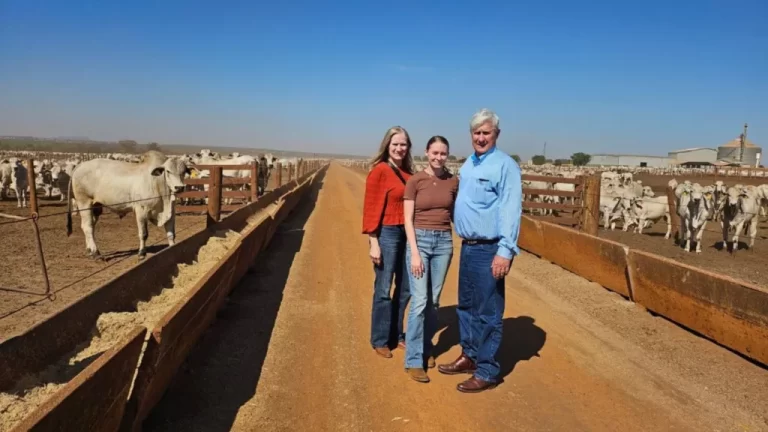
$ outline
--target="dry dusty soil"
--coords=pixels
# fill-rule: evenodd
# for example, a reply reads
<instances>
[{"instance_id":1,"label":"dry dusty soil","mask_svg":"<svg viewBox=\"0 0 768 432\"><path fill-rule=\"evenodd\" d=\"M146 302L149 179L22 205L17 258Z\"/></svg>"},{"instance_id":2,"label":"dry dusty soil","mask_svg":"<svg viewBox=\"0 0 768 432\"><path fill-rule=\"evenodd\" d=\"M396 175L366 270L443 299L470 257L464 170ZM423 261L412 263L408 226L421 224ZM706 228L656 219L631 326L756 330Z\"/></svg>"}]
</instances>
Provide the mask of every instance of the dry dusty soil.
<instances>
[{"instance_id":1,"label":"dry dusty soil","mask_svg":"<svg viewBox=\"0 0 768 432\"><path fill-rule=\"evenodd\" d=\"M39 227L50 285L55 296L49 299L45 295L45 285L37 251L37 241L30 221L16 222L7 218L0 218L0 237L5 245L0 253L0 341L15 335L37 323L137 264L138 234L135 216L131 212L121 219L106 209L96 225L95 238L105 260L95 260L86 256L85 242L80 225L80 216L73 216L73 234L68 237L66 231L66 205L55 200L40 199ZM176 216L176 240L180 241L192 235L205 227L205 217L185 214ZM166 236L162 227L150 226L147 247L149 256L168 246ZM30 212L29 208L17 208L16 200L7 200L0 202L0 213L28 216Z\"/></svg>"},{"instance_id":2,"label":"dry dusty soil","mask_svg":"<svg viewBox=\"0 0 768 432\"><path fill-rule=\"evenodd\" d=\"M404 372L403 351L395 350L392 360L376 356L369 345L370 314L373 274L367 255L367 241L360 231L364 179L361 174L333 163L319 186L281 227L255 270L244 278L144 426L150 431L297 430L358 431L414 430L583 431L751 431L768 430L768 370L646 311L597 285L525 253L517 258L507 279L503 341L499 353L504 382L494 390L478 394L462 394L454 388L465 376L445 376L430 369L431 383L421 384L410 380ZM439 332L436 336L438 363L453 361L459 353L456 313L458 257L458 242L441 303Z\"/></svg>"}]
</instances>

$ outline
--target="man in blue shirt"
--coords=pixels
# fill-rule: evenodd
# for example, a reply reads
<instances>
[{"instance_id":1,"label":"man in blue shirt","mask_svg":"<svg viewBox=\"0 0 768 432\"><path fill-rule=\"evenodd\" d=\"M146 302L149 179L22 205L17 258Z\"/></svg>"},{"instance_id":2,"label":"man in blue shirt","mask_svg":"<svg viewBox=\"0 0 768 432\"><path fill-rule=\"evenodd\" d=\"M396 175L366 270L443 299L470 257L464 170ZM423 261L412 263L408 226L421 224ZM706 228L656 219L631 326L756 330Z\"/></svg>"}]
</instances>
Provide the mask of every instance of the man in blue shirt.
<instances>
[{"instance_id":1,"label":"man in blue shirt","mask_svg":"<svg viewBox=\"0 0 768 432\"><path fill-rule=\"evenodd\" d=\"M496 356L502 337L502 320L505 304L504 278L508 274L513 258L520 252L517 244L522 208L522 190L520 168L514 160L495 146L500 132L498 116L492 110L482 109L473 115L470 125L474 153L469 157L459 171L459 188L454 210L454 224L456 232L462 239L459 274L459 299L457 311L462 355L452 363L438 366L438 371L448 374L468 373L474 375L456 387L463 392L478 392L493 388L498 384L500 368Z\"/></svg>"}]
</instances>

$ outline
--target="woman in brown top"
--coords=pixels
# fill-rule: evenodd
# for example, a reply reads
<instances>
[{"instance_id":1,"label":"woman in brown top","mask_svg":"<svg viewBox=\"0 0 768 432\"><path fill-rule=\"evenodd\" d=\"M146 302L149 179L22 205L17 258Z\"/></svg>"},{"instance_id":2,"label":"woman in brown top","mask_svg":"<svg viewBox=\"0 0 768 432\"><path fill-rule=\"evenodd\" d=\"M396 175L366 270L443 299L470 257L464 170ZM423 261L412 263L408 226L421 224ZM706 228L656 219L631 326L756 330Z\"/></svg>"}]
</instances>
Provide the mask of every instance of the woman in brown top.
<instances>
[{"instance_id":1,"label":"woman in brown top","mask_svg":"<svg viewBox=\"0 0 768 432\"><path fill-rule=\"evenodd\" d=\"M424 170L415 174L407 181L404 196L405 229L407 239L406 254L406 265L409 271L411 298L406 337L405 369L412 379L421 382L430 382L424 368L425 358L430 369L436 365L431 352L433 348L432 341L437 325L437 313L441 291L453 254L452 233L451 224L454 204L458 188L458 179L446 170L445 165L449 152L449 143L443 136L434 136L428 141L425 153L429 163Z\"/></svg>"}]
</instances>

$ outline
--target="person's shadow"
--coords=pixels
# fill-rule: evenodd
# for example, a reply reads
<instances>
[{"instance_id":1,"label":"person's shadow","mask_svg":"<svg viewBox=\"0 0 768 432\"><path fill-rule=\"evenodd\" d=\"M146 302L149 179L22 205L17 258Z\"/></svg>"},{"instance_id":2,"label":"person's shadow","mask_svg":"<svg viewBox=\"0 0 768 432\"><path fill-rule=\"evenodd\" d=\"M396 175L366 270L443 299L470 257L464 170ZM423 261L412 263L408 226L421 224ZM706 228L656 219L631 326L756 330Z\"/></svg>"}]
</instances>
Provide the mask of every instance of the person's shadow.
<instances>
[{"instance_id":1,"label":"person's shadow","mask_svg":"<svg viewBox=\"0 0 768 432\"><path fill-rule=\"evenodd\" d=\"M500 366L500 374L498 378L502 379L511 373L519 361L528 361L534 356L539 357L539 352L546 342L546 331L534 324L535 319L528 316L521 316L513 318L503 318L503 326L502 341L496 356ZM459 343L459 327L455 304L438 308L438 330L445 328L438 340L432 354L437 358ZM446 363L455 360L451 359L444 359L437 363Z\"/></svg>"}]
</instances>

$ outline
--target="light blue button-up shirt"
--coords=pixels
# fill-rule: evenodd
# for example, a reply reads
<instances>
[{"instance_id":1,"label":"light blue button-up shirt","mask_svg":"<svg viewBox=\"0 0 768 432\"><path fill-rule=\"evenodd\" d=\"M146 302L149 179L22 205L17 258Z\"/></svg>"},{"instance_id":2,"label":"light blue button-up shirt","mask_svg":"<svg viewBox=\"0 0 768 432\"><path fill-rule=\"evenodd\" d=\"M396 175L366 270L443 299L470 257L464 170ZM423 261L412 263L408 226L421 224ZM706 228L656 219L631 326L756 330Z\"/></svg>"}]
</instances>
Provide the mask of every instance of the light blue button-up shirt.
<instances>
[{"instance_id":1,"label":"light blue button-up shirt","mask_svg":"<svg viewBox=\"0 0 768 432\"><path fill-rule=\"evenodd\" d=\"M508 155L495 147L479 157L474 153L468 158L459 171L459 188L454 210L454 224L457 234L463 239L500 239L498 247L497 255L508 259L520 253L517 243L522 209L522 196L521 173L518 164Z\"/></svg>"}]
</instances>

